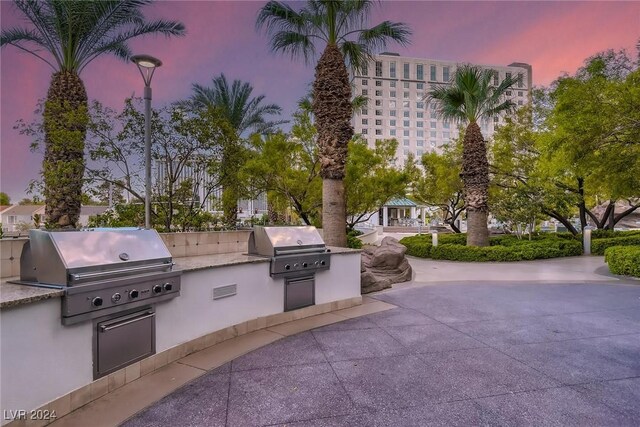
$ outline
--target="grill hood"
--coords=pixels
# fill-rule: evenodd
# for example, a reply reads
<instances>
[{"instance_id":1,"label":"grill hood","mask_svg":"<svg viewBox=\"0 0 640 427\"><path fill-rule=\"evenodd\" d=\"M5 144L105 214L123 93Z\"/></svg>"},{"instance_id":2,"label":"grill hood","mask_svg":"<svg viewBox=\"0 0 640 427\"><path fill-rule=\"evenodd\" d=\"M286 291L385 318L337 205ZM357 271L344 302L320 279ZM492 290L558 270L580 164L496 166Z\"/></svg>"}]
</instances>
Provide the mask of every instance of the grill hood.
<instances>
[{"instance_id":1,"label":"grill hood","mask_svg":"<svg viewBox=\"0 0 640 427\"><path fill-rule=\"evenodd\" d=\"M21 280L36 281L42 284L67 286L115 277L153 271L170 270L172 266L171 255L158 233L154 230L124 228L126 229L96 229L84 231L54 231L30 230L29 235L30 239L23 251L21 270Z\"/></svg>"},{"instance_id":2,"label":"grill hood","mask_svg":"<svg viewBox=\"0 0 640 427\"><path fill-rule=\"evenodd\" d=\"M290 254L326 252L325 243L316 228L312 226L291 226L269 227L255 226L249 238L248 247L249 254L256 254L264 256L274 256Z\"/></svg>"}]
</instances>

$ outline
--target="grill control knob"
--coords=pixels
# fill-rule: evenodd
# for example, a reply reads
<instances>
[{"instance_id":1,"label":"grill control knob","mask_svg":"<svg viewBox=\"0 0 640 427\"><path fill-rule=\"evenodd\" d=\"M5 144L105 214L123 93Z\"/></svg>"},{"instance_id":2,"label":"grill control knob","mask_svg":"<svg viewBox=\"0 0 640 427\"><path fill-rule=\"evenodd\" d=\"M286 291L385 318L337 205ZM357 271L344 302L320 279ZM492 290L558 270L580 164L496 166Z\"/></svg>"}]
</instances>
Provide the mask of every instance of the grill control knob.
<instances>
[{"instance_id":1,"label":"grill control knob","mask_svg":"<svg viewBox=\"0 0 640 427\"><path fill-rule=\"evenodd\" d=\"M154 293L156 293L157 294L162 292L162 286L160 285L154 285L152 289Z\"/></svg>"},{"instance_id":2,"label":"grill control knob","mask_svg":"<svg viewBox=\"0 0 640 427\"><path fill-rule=\"evenodd\" d=\"M114 293L111 298L112 302L116 303L120 301L121 299L121 294L119 293Z\"/></svg>"},{"instance_id":3,"label":"grill control knob","mask_svg":"<svg viewBox=\"0 0 640 427\"><path fill-rule=\"evenodd\" d=\"M284 266L285 270L290 270L291 266L288 264L287 264Z\"/></svg>"},{"instance_id":4,"label":"grill control knob","mask_svg":"<svg viewBox=\"0 0 640 427\"><path fill-rule=\"evenodd\" d=\"M103 299L100 297L94 297L92 301L92 305L96 307L99 307L103 305Z\"/></svg>"},{"instance_id":5,"label":"grill control knob","mask_svg":"<svg viewBox=\"0 0 640 427\"><path fill-rule=\"evenodd\" d=\"M129 292L129 296L131 299L135 299L139 297L139 291L138 291L134 289Z\"/></svg>"},{"instance_id":6,"label":"grill control knob","mask_svg":"<svg viewBox=\"0 0 640 427\"><path fill-rule=\"evenodd\" d=\"M316 266L320 265L319 264L319 261L315 261L314 264Z\"/></svg>"},{"instance_id":7,"label":"grill control knob","mask_svg":"<svg viewBox=\"0 0 640 427\"><path fill-rule=\"evenodd\" d=\"M306 268L308 266L307 262L303 262L302 265L303 268Z\"/></svg>"},{"instance_id":8,"label":"grill control knob","mask_svg":"<svg viewBox=\"0 0 640 427\"><path fill-rule=\"evenodd\" d=\"M321 260L320 263L323 267L326 263L324 260Z\"/></svg>"},{"instance_id":9,"label":"grill control knob","mask_svg":"<svg viewBox=\"0 0 640 427\"><path fill-rule=\"evenodd\" d=\"M172 284L167 282L167 283L164 284L163 287L165 291L171 291L172 289Z\"/></svg>"}]
</instances>

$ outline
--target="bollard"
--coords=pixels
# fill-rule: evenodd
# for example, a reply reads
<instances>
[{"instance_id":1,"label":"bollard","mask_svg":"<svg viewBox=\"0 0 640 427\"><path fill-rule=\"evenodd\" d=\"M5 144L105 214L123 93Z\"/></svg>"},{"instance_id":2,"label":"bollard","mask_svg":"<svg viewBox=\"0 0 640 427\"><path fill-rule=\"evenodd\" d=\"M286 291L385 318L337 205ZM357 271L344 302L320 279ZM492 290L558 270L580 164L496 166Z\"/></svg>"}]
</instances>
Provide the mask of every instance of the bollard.
<instances>
[{"instance_id":1,"label":"bollard","mask_svg":"<svg viewBox=\"0 0 640 427\"><path fill-rule=\"evenodd\" d=\"M432 246L434 246L434 247L438 245L438 233L434 232L433 234L432 232Z\"/></svg>"},{"instance_id":2,"label":"bollard","mask_svg":"<svg viewBox=\"0 0 640 427\"><path fill-rule=\"evenodd\" d=\"M591 253L591 235L592 227L588 226L583 229L583 247L584 255L590 255Z\"/></svg>"}]
</instances>

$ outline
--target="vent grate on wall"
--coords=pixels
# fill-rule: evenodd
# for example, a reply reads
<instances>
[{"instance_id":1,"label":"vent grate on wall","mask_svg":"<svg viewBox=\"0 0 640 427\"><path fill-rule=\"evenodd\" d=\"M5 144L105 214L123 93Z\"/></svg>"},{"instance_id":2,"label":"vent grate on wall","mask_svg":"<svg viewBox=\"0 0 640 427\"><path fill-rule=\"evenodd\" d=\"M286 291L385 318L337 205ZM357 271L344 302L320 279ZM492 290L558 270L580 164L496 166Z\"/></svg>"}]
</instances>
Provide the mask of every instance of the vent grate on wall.
<instances>
[{"instance_id":1,"label":"vent grate on wall","mask_svg":"<svg viewBox=\"0 0 640 427\"><path fill-rule=\"evenodd\" d=\"M214 288L213 289L213 299L215 300L224 298L232 296L237 294L237 284L230 284L232 285L227 285Z\"/></svg>"}]
</instances>

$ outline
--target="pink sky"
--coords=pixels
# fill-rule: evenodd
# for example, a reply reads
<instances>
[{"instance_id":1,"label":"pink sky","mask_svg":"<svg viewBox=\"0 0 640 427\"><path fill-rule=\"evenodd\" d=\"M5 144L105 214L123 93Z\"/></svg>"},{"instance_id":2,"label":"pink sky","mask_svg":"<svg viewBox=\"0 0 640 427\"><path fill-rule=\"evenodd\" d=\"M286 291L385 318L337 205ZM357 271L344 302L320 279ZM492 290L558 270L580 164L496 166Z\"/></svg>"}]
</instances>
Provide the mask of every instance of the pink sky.
<instances>
[{"instance_id":1,"label":"pink sky","mask_svg":"<svg viewBox=\"0 0 640 427\"><path fill-rule=\"evenodd\" d=\"M625 48L635 55L634 46L640 36L640 2L470 2L384 1L372 16L371 24L386 19L408 23L413 31L412 44L406 47L390 46L387 50L414 57L503 65L513 62L525 62L533 65L533 76L535 85L547 85L563 72L573 73L586 57L609 48ZM132 42L133 51L158 56L164 63L153 78L154 107L188 97L193 83L208 84L213 76L224 72L229 79L240 79L252 83L255 95L264 94L268 102L280 104L284 110L283 118L288 119L297 102L306 92L313 78L313 66L291 61L288 57L269 52L267 38L254 30L255 15L264 2L164 1L149 6L145 11L149 18L163 17L183 21L188 31L187 37L170 39L150 37ZM9 194L14 202L24 197L28 182L38 176L42 156L29 152L29 139L19 136L12 126L21 118L31 122L37 101L46 96L51 70L44 62L9 45L0 51L1 92L0 129L0 190ZM120 108L125 97L141 94L143 82L135 66L112 57L97 59L84 70L82 76L90 99L97 99L108 106ZM0 1L0 23L3 29L24 24L10 1Z\"/></svg>"}]
</instances>

